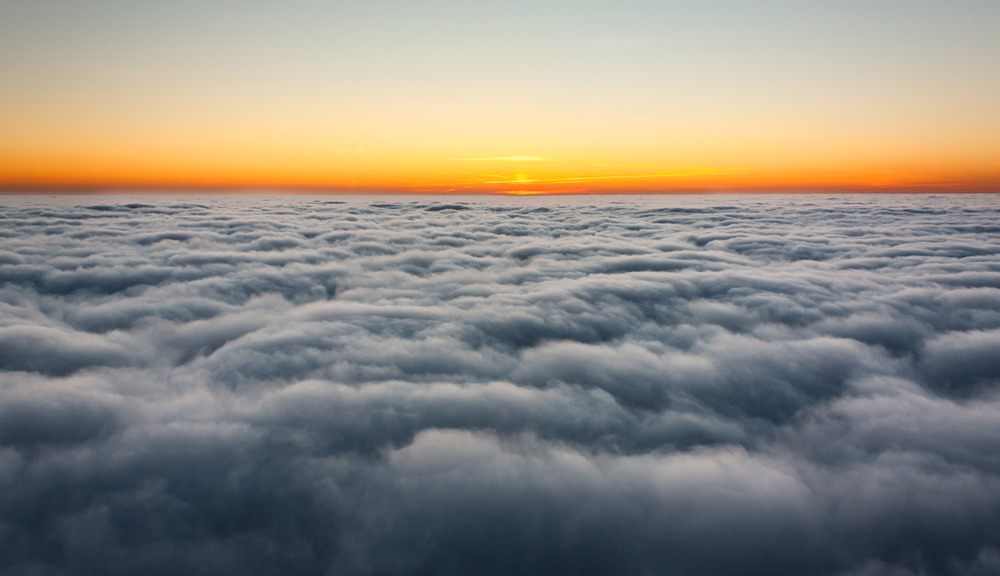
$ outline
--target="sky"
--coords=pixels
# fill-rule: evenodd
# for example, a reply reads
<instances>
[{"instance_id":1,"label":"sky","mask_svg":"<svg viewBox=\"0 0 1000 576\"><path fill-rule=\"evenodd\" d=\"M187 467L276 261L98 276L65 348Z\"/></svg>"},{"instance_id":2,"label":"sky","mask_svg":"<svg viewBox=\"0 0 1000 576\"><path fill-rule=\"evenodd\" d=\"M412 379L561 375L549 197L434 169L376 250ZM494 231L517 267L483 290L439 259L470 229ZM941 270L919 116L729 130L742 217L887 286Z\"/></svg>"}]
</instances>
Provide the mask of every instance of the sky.
<instances>
[{"instance_id":1,"label":"sky","mask_svg":"<svg viewBox=\"0 0 1000 576\"><path fill-rule=\"evenodd\" d=\"M0 0L0 188L5 190L176 187L410 192L505 193L719 190L1000 190L1000 41L1000 3L990 0L704 1L388 1L111 1Z\"/></svg>"}]
</instances>

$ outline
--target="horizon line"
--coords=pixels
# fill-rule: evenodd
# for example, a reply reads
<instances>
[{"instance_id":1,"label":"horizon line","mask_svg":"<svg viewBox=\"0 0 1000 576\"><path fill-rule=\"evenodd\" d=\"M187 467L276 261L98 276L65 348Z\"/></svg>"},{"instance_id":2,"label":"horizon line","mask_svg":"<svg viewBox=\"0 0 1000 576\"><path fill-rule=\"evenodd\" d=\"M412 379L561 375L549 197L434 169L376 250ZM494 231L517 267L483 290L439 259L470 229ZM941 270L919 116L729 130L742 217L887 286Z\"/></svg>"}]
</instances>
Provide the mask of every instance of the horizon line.
<instances>
[{"instance_id":1,"label":"horizon line","mask_svg":"<svg viewBox=\"0 0 1000 576\"><path fill-rule=\"evenodd\" d=\"M237 194L278 195L287 194L326 195L473 196L563 196L586 195L648 195L777 194L1000 194L1000 186L834 186L804 186L688 188L664 189L656 190L640 189L516 190L420 190L397 188L352 188L309 186L226 185L55 185L13 186L0 183L0 196L39 195L113 195L137 193L142 194L198 194L221 195Z\"/></svg>"}]
</instances>

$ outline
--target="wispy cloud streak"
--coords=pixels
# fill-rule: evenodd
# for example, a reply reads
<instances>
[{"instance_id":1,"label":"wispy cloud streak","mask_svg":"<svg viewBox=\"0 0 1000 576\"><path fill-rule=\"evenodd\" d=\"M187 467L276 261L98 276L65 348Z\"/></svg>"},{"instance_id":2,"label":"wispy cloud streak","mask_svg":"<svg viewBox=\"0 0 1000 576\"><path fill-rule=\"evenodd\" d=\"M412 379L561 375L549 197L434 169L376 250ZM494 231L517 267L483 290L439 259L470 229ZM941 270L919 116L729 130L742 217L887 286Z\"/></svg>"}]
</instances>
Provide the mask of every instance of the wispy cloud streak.
<instances>
[{"instance_id":1,"label":"wispy cloud streak","mask_svg":"<svg viewBox=\"0 0 1000 576\"><path fill-rule=\"evenodd\" d=\"M499 157L460 158L453 159L459 161L482 162L534 162L549 161L549 159L535 156L501 156Z\"/></svg>"}]
</instances>

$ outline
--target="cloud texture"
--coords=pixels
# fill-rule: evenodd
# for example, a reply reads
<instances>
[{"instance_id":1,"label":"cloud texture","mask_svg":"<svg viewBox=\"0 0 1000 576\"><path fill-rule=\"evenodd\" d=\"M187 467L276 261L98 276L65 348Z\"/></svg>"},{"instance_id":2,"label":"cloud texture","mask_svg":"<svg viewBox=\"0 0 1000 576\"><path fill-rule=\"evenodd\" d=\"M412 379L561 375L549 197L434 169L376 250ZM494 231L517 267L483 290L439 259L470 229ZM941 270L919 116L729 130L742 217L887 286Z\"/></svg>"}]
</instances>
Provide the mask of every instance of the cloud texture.
<instances>
[{"instance_id":1,"label":"cloud texture","mask_svg":"<svg viewBox=\"0 0 1000 576\"><path fill-rule=\"evenodd\" d=\"M0 571L8 574L578 574L914 576L925 575L983 576L1000 572L1000 198L985 196L806 196L481 199L272 197L150 198L134 204L117 197L4 198L0 245Z\"/></svg>"}]
</instances>

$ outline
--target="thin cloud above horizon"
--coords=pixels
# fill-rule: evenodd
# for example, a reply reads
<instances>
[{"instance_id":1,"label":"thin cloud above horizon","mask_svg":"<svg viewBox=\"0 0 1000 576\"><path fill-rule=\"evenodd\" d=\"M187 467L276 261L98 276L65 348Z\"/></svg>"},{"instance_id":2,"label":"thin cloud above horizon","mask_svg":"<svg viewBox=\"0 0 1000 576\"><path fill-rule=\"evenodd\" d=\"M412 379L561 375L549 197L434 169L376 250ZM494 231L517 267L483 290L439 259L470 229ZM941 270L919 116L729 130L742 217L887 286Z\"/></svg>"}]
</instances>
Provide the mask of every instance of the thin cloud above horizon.
<instances>
[{"instance_id":1,"label":"thin cloud above horizon","mask_svg":"<svg viewBox=\"0 0 1000 576\"><path fill-rule=\"evenodd\" d=\"M458 158L452 159L458 161L487 162L530 162L549 161L551 159L533 156L503 156L499 157L464 158Z\"/></svg>"}]
</instances>

